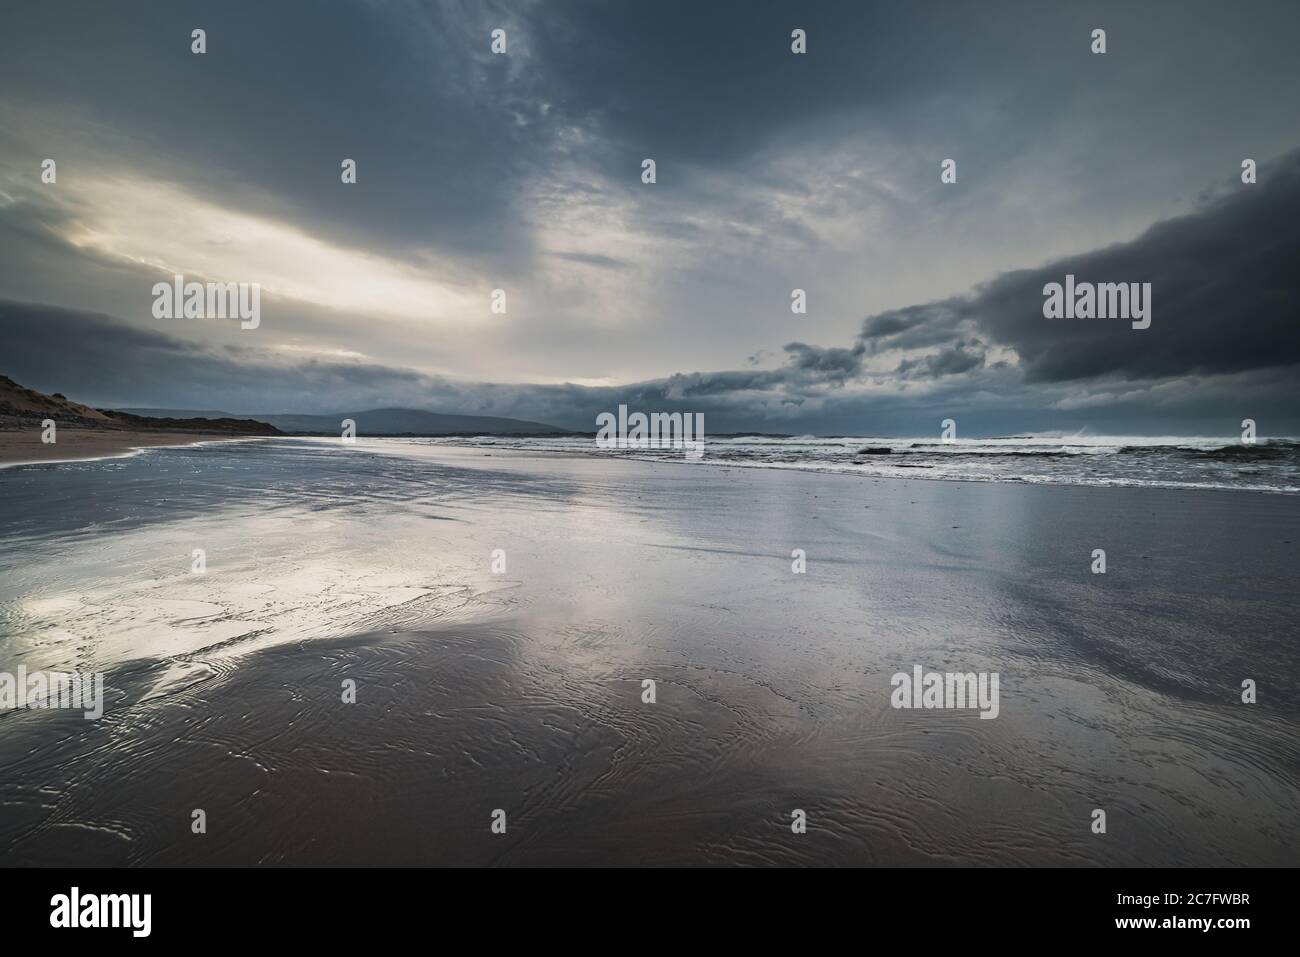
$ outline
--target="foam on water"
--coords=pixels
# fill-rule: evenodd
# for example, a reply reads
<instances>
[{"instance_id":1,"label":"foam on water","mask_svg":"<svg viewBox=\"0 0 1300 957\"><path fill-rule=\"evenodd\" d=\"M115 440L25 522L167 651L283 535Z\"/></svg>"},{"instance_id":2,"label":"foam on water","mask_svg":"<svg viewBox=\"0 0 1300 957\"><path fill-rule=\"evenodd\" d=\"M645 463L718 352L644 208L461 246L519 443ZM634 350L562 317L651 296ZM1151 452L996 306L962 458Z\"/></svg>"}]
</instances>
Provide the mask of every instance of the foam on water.
<instances>
[{"instance_id":1,"label":"foam on water","mask_svg":"<svg viewBox=\"0 0 1300 957\"><path fill-rule=\"evenodd\" d=\"M1027 435L942 442L934 438L724 436L706 439L704 461L745 467L797 469L888 477L1120 487L1202 488L1291 494L1300 493L1300 440L1289 438L1259 439L1253 446L1226 438L1173 436L1164 437ZM663 460L682 459L682 451L599 449L592 438L584 437L508 437L402 439L393 441L456 446L483 446Z\"/></svg>"}]
</instances>

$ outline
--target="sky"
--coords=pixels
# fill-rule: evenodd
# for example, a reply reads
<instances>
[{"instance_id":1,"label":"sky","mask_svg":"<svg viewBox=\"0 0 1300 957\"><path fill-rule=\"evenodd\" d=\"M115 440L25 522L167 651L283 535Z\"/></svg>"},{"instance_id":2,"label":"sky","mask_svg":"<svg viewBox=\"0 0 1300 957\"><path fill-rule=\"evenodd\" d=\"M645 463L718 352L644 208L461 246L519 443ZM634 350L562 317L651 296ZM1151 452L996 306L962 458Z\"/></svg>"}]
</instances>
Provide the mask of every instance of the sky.
<instances>
[{"instance_id":1,"label":"sky","mask_svg":"<svg viewBox=\"0 0 1300 957\"><path fill-rule=\"evenodd\" d=\"M1300 435L1300 292L1300 5L1288 2L724 2L316 0L312 2L6 2L0 41L0 375L99 406L321 413L393 406L510 416L586 430L621 402L636 410L704 412L707 430L895 436L937 434L946 417L966 436L1047 432L1232 435L1249 416L1263 435ZM1043 318L1044 285L1071 274L1080 282L1151 283L1151 324ZM258 283L261 318L255 330L224 319L156 319L153 285L179 274L192 281ZM192 30L205 30L206 53L192 52ZM1257 163L1256 182L1242 182L1242 160ZM356 161L356 183L342 182L343 160ZM806 53L791 51L793 30L805 31ZM794 289L805 291L806 313L791 311ZM655 160L655 182L642 182L644 159ZM42 181L43 160L55 160L55 182ZM1095 29L1105 30L1106 52L1093 53ZM955 161L955 183L940 179L946 159ZM504 31L505 53L492 52L494 30Z\"/></svg>"}]
</instances>

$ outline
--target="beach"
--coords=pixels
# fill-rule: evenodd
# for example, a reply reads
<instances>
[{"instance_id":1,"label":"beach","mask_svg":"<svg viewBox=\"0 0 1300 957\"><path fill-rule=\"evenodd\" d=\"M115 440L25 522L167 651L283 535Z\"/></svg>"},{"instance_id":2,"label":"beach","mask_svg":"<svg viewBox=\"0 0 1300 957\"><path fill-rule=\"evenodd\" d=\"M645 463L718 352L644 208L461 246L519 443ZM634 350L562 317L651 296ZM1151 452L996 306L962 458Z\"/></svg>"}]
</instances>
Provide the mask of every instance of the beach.
<instances>
[{"instance_id":1,"label":"beach","mask_svg":"<svg viewBox=\"0 0 1300 957\"><path fill-rule=\"evenodd\" d=\"M131 455L143 448L187 445L202 442L231 441L229 434L180 432L63 428L59 429L54 443L42 443L40 426L0 430L0 467L22 464L37 464L56 461L88 460Z\"/></svg>"},{"instance_id":2,"label":"beach","mask_svg":"<svg viewBox=\"0 0 1300 957\"><path fill-rule=\"evenodd\" d=\"M919 480L383 440L268 440L154 449L130 458L0 469L0 667L103 672L104 717L92 721L70 710L0 711L0 862L47 865L687 865L1294 865L1300 826L1300 658L1295 611L1300 533L1295 497L1254 492ZM999 674L1000 708L991 721L975 710L906 710L891 706L891 677L914 669ZM1257 703L1241 702L1245 679L1258 683ZM792 832L793 812L805 812L807 833ZM1094 550L1106 551L1106 573L1094 574Z\"/></svg>"}]
</instances>

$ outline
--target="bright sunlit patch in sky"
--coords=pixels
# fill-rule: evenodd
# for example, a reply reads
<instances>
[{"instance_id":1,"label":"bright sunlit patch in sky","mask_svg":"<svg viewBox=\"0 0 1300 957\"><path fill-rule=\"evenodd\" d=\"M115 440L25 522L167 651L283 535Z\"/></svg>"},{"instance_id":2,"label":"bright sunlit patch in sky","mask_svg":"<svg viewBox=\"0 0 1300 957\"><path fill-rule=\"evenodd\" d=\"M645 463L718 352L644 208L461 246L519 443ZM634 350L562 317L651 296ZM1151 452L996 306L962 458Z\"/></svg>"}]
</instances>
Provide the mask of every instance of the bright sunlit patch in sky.
<instances>
[{"instance_id":1,"label":"bright sunlit patch in sky","mask_svg":"<svg viewBox=\"0 0 1300 957\"><path fill-rule=\"evenodd\" d=\"M403 318L470 321L487 316L486 291L477 289L478 284L441 282L422 271L402 263L326 243L289 226L210 204L171 185L140 181L107 179L88 182L81 197L90 213L64 237L77 246L92 248L103 254L198 280L260 283L263 293L372 316L389 315Z\"/></svg>"}]
</instances>

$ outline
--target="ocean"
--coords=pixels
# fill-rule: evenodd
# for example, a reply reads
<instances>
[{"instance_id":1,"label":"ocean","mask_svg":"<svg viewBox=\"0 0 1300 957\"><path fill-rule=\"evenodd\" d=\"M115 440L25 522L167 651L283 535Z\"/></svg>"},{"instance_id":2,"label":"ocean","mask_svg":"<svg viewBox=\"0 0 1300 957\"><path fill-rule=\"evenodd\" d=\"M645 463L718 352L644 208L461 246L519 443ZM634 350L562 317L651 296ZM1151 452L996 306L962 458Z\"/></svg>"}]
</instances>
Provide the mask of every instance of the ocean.
<instances>
[{"instance_id":1,"label":"ocean","mask_svg":"<svg viewBox=\"0 0 1300 957\"><path fill-rule=\"evenodd\" d=\"M935 438L707 436L704 455L711 460L740 466L840 472L871 476L1103 486L1234 489L1292 494L1300 492L1300 438L1262 438L1252 444L1214 437L1042 436L1035 435L941 441ZM679 450L596 449L591 438L520 438L422 439L434 444L512 448L626 456L663 460L683 457Z\"/></svg>"}]
</instances>

